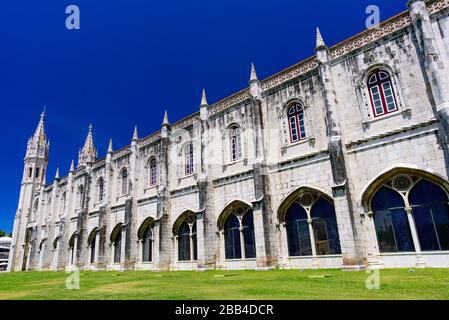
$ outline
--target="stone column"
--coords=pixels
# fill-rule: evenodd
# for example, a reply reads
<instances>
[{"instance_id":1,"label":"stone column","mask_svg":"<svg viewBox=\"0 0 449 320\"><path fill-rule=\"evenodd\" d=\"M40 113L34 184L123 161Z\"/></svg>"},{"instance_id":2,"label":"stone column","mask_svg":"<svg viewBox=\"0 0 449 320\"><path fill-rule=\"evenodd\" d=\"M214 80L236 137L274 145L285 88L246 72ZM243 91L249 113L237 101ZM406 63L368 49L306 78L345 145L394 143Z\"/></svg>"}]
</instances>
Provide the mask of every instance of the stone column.
<instances>
[{"instance_id":1,"label":"stone column","mask_svg":"<svg viewBox=\"0 0 449 320\"><path fill-rule=\"evenodd\" d=\"M142 267L143 261L143 240L141 239L140 238L137 242L137 256L135 268L136 270L140 270L143 269L143 265ZM151 241L150 239L150 246L152 246ZM152 257L149 258L152 259Z\"/></svg>"},{"instance_id":2,"label":"stone column","mask_svg":"<svg viewBox=\"0 0 449 320\"><path fill-rule=\"evenodd\" d=\"M152 254L153 252L153 262L154 268L155 270L159 270L160 260L160 249L159 251L160 243L160 238L159 233L160 225L159 221L155 221L154 225L153 244L153 249Z\"/></svg>"},{"instance_id":3,"label":"stone column","mask_svg":"<svg viewBox=\"0 0 449 320\"><path fill-rule=\"evenodd\" d=\"M412 237L415 249L416 255L417 260L416 267L425 267L425 263L422 261L421 248L420 244L417 230L413 215L413 209L410 207L406 207L405 210L406 211L409 224Z\"/></svg>"},{"instance_id":4,"label":"stone column","mask_svg":"<svg viewBox=\"0 0 449 320\"><path fill-rule=\"evenodd\" d=\"M377 236L375 228L374 217L374 213L370 210L365 216L364 220L367 252L367 257L368 267L371 269L378 269L383 268L383 264L379 249L377 243Z\"/></svg>"},{"instance_id":5,"label":"stone column","mask_svg":"<svg viewBox=\"0 0 449 320\"><path fill-rule=\"evenodd\" d=\"M220 230L218 233L219 237L219 269L225 268L226 264L226 262L225 241L224 230Z\"/></svg>"},{"instance_id":6,"label":"stone column","mask_svg":"<svg viewBox=\"0 0 449 320\"><path fill-rule=\"evenodd\" d=\"M317 29L317 41L316 50L320 82L326 122L326 130L328 138L328 147L334 186L332 187L340 240L343 257L343 269L358 269L364 267L363 257L363 253L361 249L358 245L359 238L358 231L359 221L356 220L352 206L346 162L346 149L342 141L340 122L337 110L338 106L336 92L333 82L332 63L332 59L328 48L324 42L319 29Z\"/></svg>"},{"instance_id":7,"label":"stone column","mask_svg":"<svg viewBox=\"0 0 449 320\"><path fill-rule=\"evenodd\" d=\"M197 225L197 254L198 268L200 269L204 267L205 265L205 248L204 233L199 230L204 230L203 219L203 213L199 213L198 212L196 221ZM177 252L175 250L175 256ZM211 245L213 244L209 244L207 245Z\"/></svg>"},{"instance_id":8,"label":"stone column","mask_svg":"<svg viewBox=\"0 0 449 320\"><path fill-rule=\"evenodd\" d=\"M257 202L253 202L253 209L254 227L254 231L256 248L257 268L266 268L267 266L266 246L263 216L262 205L261 201ZM243 246L243 241L242 244Z\"/></svg>"},{"instance_id":9,"label":"stone column","mask_svg":"<svg viewBox=\"0 0 449 320\"><path fill-rule=\"evenodd\" d=\"M174 270L177 270L178 268L178 241L179 237L177 235L173 237L173 266Z\"/></svg>"},{"instance_id":10,"label":"stone column","mask_svg":"<svg viewBox=\"0 0 449 320\"><path fill-rule=\"evenodd\" d=\"M77 249L78 245L78 235L75 235L74 242L73 251L74 249L73 256L73 264L76 268L77 267L78 261L77 251L78 251Z\"/></svg>"},{"instance_id":11,"label":"stone column","mask_svg":"<svg viewBox=\"0 0 449 320\"><path fill-rule=\"evenodd\" d=\"M100 230L98 230L95 235L95 240L94 238L95 244L95 253L94 262L95 266L97 266L99 262L100 240Z\"/></svg>"},{"instance_id":12,"label":"stone column","mask_svg":"<svg viewBox=\"0 0 449 320\"><path fill-rule=\"evenodd\" d=\"M287 230L286 229L287 227L285 222L282 222L279 226L279 228L281 236L281 264L284 268L288 267L288 261L289 257L288 244Z\"/></svg>"},{"instance_id":13,"label":"stone column","mask_svg":"<svg viewBox=\"0 0 449 320\"><path fill-rule=\"evenodd\" d=\"M319 266L319 262L317 257L316 244L314 232L312 224L313 220L310 218L310 214L308 211L307 216L308 214L308 218L307 220L310 237L311 246L312 252L312 261L313 259L312 266L314 268L318 268Z\"/></svg>"}]
</instances>

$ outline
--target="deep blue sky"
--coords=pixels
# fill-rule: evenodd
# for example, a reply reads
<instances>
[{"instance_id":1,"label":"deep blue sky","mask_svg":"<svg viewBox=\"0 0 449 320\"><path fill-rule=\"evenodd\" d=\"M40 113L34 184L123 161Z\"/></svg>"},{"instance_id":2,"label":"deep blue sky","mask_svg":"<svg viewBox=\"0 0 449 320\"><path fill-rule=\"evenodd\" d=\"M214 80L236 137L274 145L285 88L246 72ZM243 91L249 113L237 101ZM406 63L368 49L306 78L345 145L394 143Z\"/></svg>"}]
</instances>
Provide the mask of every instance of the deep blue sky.
<instances>
[{"instance_id":1,"label":"deep blue sky","mask_svg":"<svg viewBox=\"0 0 449 320\"><path fill-rule=\"evenodd\" d=\"M406 0L342 1L254 0L181 0L163 1L137 0L41 0L27 1L3 1L0 10L0 135L1 149L0 166L2 170L0 184L0 229L11 231L18 199L26 142L33 133L44 105L47 107L46 131L51 143L47 181L52 181L56 168L60 166L62 176L67 174L71 159L75 159L84 141L89 123L94 124L94 140L102 158L105 154L109 137L113 139L115 150L130 142L134 125L138 125L141 137L160 129L164 109L168 109L170 121L175 121L198 110L202 88L206 87L209 103L215 102L247 86L250 64L254 60L260 78L265 78L297 62L314 54L315 28L319 26L328 45L333 45L363 30L366 17L365 10L368 5L375 4L381 8L381 21L406 9ZM70 31L65 28L65 7L70 4L79 5L81 12L81 30Z\"/></svg>"}]
</instances>

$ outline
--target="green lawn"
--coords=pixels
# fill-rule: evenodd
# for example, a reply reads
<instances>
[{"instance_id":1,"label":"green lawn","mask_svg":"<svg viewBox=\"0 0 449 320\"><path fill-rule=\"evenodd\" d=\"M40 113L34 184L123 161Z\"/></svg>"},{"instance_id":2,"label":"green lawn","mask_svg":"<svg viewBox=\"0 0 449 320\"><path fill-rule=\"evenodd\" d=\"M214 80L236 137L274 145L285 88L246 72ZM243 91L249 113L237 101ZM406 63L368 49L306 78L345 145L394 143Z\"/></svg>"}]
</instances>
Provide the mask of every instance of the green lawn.
<instances>
[{"instance_id":1,"label":"green lawn","mask_svg":"<svg viewBox=\"0 0 449 320\"><path fill-rule=\"evenodd\" d=\"M449 269L417 269L410 273L408 269L380 270L380 289L368 290L365 283L368 275L365 271L353 272L346 272L339 270L307 270L303 272L296 270L246 271L167 272L132 271L128 272L80 272L80 290L66 290L67 273L61 272L52 272L0 273L0 299L152 299L182 299L188 300L213 299L358 299L449 299Z\"/></svg>"}]
</instances>

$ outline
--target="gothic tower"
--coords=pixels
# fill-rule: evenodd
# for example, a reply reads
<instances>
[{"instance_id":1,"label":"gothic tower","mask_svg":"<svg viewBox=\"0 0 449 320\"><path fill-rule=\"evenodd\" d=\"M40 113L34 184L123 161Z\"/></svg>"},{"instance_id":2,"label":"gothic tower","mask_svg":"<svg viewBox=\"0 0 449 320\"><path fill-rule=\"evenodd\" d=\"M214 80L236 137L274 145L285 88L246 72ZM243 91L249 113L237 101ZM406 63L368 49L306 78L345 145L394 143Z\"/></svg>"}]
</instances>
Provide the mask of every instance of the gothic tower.
<instances>
[{"instance_id":1,"label":"gothic tower","mask_svg":"<svg viewBox=\"0 0 449 320\"><path fill-rule=\"evenodd\" d=\"M30 255L35 237L39 206L39 199L34 200L34 196L45 184L46 169L48 162L49 143L45 134L44 121L45 114L43 112L37 127L33 136L29 138L27 145L26 154L24 161L24 168L18 207L15 218L13 237L16 242L12 244L11 257L9 267L10 270L17 271L24 270L29 262Z\"/></svg>"}]
</instances>

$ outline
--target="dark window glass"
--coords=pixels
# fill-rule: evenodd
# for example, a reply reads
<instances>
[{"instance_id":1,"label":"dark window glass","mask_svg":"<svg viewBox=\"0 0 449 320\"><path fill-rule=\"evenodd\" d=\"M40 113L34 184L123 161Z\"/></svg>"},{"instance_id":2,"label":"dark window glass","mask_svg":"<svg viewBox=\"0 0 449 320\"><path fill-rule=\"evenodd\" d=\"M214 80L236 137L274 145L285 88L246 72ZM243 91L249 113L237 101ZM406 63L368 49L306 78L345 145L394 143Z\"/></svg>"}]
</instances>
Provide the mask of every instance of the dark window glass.
<instances>
[{"instance_id":1,"label":"dark window glass","mask_svg":"<svg viewBox=\"0 0 449 320\"><path fill-rule=\"evenodd\" d=\"M96 239L97 235L96 233L93 237L91 244L91 249L90 247L91 252L91 256L90 263L94 263L95 261L95 253Z\"/></svg>"},{"instance_id":2,"label":"dark window glass","mask_svg":"<svg viewBox=\"0 0 449 320\"><path fill-rule=\"evenodd\" d=\"M289 256L305 256L312 255L311 241L307 219L307 214L304 208L295 202L290 207L287 211L285 219L286 221L287 236L289 252Z\"/></svg>"},{"instance_id":3,"label":"dark window glass","mask_svg":"<svg viewBox=\"0 0 449 320\"><path fill-rule=\"evenodd\" d=\"M195 222L192 227L192 233L193 251L194 255L193 260L197 260L198 259L197 256L197 226L196 222Z\"/></svg>"},{"instance_id":4,"label":"dark window glass","mask_svg":"<svg viewBox=\"0 0 449 320\"><path fill-rule=\"evenodd\" d=\"M244 215L242 222L243 232L244 242L245 254L245 258L256 258L255 239L254 232L253 213L254 212L250 211Z\"/></svg>"},{"instance_id":5,"label":"dark window glass","mask_svg":"<svg viewBox=\"0 0 449 320\"><path fill-rule=\"evenodd\" d=\"M422 180L410 191L409 200L413 210L413 215L422 251L430 251L449 250L449 213L448 198L445 192L438 186L426 180Z\"/></svg>"},{"instance_id":6,"label":"dark window glass","mask_svg":"<svg viewBox=\"0 0 449 320\"><path fill-rule=\"evenodd\" d=\"M121 261L121 255L122 237L122 233L120 230L115 237L114 248L114 263L120 263Z\"/></svg>"},{"instance_id":7,"label":"dark window glass","mask_svg":"<svg viewBox=\"0 0 449 320\"><path fill-rule=\"evenodd\" d=\"M317 255L341 254L341 250L336 217L333 205L328 201L322 198L320 198L313 206L311 212L312 220L312 224L314 232Z\"/></svg>"},{"instance_id":8,"label":"dark window glass","mask_svg":"<svg viewBox=\"0 0 449 320\"><path fill-rule=\"evenodd\" d=\"M142 241L142 261L145 262L151 262L152 260L152 243L153 237L152 230L150 226L147 226L144 233Z\"/></svg>"},{"instance_id":9,"label":"dark window glass","mask_svg":"<svg viewBox=\"0 0 449 320\"><path fill-rule=\"evenodd\" d=\"M184 221L180 228L178 238L178 243L179 261L187 261L191 260L190 247L190 229L189 225L185 222Z\"/></svg>"},{"instance_id":10,"label":"dark window glass","mask_svg":"<svg viewBox=\"0 0 449 320\"><path fill-rule=\"evenodd\" d=\"M382 187L375 195L372 200L372 209L374 213L374 221L380 252L402 252L413 251L415 250L411 233L410 226L408 221L407 214L404 209L404 203L402 197L395 191L386 187Z\"/></svg>"},{"instance_id":11,"label":"dark window glass","mask_svg":"<svg viewBox=\"0 0 449 320\"><path fill-rule=\"evenodd\" d=\"M240 224L238 218L234 214L230 214L226 220L225 225L225 230L224 234L225 240L225 253L226 259L242 259L241 251L240 230Z\"/></svg>"}]
</instances>

